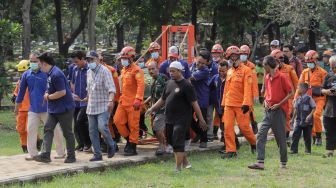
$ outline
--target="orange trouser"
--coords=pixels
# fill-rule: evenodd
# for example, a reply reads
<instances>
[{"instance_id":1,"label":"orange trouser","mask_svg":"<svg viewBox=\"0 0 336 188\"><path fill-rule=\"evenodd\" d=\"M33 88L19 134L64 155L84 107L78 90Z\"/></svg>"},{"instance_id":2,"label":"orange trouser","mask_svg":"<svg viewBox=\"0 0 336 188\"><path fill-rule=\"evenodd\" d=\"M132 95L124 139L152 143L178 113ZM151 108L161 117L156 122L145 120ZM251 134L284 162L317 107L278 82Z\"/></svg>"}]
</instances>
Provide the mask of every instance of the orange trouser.
<instances>
[{"instance_id":1,"label":"orange trouser","mask_svg":"<svg viewBox=\"0 0 336 188\"><path fill-rule=\"evenodd\" d=\"M20 141L21 145L27 146L27 128L28 116L28 112L26 111L19 111L16 118L17 123L16 128L16 129L20 136Z\"/></svg>"},{"instance_id":2,"label":"orange trouser","mask_svg":"<svg viewBox=\"0 0 336 188\"><path fill-rule=\"evenodd\" d=\"M256 138L250 125L250 113L248 112L244 114L243 113L241 107L237 107L225 106L224 113L223 121L224 123L224 134L226 147L226 151L229 152L236 152L235 133L234 127L235 119L241 131L244 136L249 142L252 145L256 145Z\"/></svg>"},{"instance_id":3,"label":"orange trouser","mask_svg":"<svg viewBox=\"0 0 336 188\"><path fill-rule=\"evenodd\" d=\"M292 111L293 113L293 100L295 99L291 98L289 99L288 100L288 110L289 110L287 114L286 115L286 132L290 132L292 130L290 126L291 116Z\"/></svg>"},{"instance_id":4,"label":"orange trouser","mask_svg":"<svg viewBox=\"0 0 336 188\"><path fill-rule=\"evenodd\" d=\"M138 143L139 135L139 128L140 114L140 110L136 111L134 110L133 106L124 106L120 104L119 104L114 117L114 122L121 136L125 137L126 139L128 136L130 142L137 144Z\"/></svg>"},{"instance_id":5,"label":"orange trouser","mask_svg":"<svg viewBox=\"0 0 336 188\"><path fill-rule=\"evenodd\" d=\"M316 104L316 109L313 115L314 123L313 121L313 126L312 135L315 136L316 136L316 133L321 133L322 131L322 125L321 118L324 106L325 106L325 98L319 98L313 97L314 100Z\"/></svg>"}]
</instances>

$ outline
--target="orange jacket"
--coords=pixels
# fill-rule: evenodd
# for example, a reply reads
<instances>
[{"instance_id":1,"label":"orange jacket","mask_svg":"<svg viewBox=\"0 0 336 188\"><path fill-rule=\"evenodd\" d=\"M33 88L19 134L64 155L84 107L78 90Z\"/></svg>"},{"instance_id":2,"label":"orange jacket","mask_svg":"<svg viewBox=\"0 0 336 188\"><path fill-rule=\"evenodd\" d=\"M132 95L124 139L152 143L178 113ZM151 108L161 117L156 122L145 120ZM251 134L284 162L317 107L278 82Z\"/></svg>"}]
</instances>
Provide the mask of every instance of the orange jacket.
<instances>
[{"instance_id":1,"label":"orange jacket","mask_svg":"<svg viewBox=\"0 0 336 188\"><path fill-rule=\"evenodd\" d=\"M27 87L26 92L24 98L22 102L22 104L20 108L19 107L19 111L26 112L28 112L30 107L30 103L28 89ZM16 84L16 86L13 94L17 97L18 95L19 90L20 86L20 79Z\"/></svg>"},{"instance_id":2,"label":"orange jacket","mask_svg":"<svg viewBox=\"0 0 336 188\"><path fill-rule=\"evenodd\" d=\"M152 58L149 58L145 64L146 66L151 62L153 61L156 62L158 67L160 67L160 66L164 61L164 60L160 55L158 61Z\"/></svg>"},{"instance_id":3,"label":"orange jacket","mask_svg":"<svg viewBox=\"0 0 336 188\"><path fill-rule=\"evenodd\" d=\"M132 106L133 104L135 99L139 99L139 100L143 101L144 95L144 87L145 89L144 82L144 73L142 69L133 63L127 68L123 68L121 73L122 89L122 93L120 97L119 103L125 106Z\"/></svg>"},{"instance_id":4,"label":"orange jacket","mask_svg":"<svg viewBox=\"0 0 336 188\"><path fill-rule=\"evenodd\" d=\"M280 68L278 68L279 71L285 75L288 79L294 91L297 89L298 82L298 78L294 68L291 65L283 64L284 65Z\"/></svg>"},{"instance_id":5,"label":"orange jacket","mask_svg":"<svg viewBox=\"0 0 336 188\"><path fill-rule=\"evenodd\" d=\"M317 66L313 72L312 73L311 69L307 68L302 71L299 81L299 83L306 83L312 86L322 87L322 85L326 76L328 73L323 69L317 65L315 66ZM298 95L298 90L295 94L295 99ZM319 97L317 98L326 98L323 96Z\"/></svg>"},{"instance_id":6,"label":"orange jacket","mask_svg":"<svg viewBox=\"0 0 336 188\"><path fill-rule=\"evenodd\" d=\"M237 69L233 67L229 69L227 74L226 81L224 89L224 95L222 101L222 106L226 106L241 107L242 105L246 105L250 106L253 105L251 95L252 97L252 76L251 69L241 63L238 67Z\"/></svg>"},{"instance_id":7,"label":"orange jacket","mask_svg":"<svg viewBox=\"0 0 336 188\"><path fill-rule=\"evenodd\" d=\"M113 78L116 89L116 93L114 99L115 102L118 102L120 97L120 86L119 81L118 74L115 68L113 68L113 67L106 64L102 64L111 72Z\"/></svg>"},{"instance_id":8,"label":"orange jacket","mask_svg":"<svg viewBox=\"0 0 336 188\"><path fill-rule=\"evenodd\" d=\"M245 63L243 64L251 69L252 77L252 95L253 99L255 97L259 97L258 81L256 69L255 64L251 63L253 62L248 61Z\"/></svg>"}]
</instances>

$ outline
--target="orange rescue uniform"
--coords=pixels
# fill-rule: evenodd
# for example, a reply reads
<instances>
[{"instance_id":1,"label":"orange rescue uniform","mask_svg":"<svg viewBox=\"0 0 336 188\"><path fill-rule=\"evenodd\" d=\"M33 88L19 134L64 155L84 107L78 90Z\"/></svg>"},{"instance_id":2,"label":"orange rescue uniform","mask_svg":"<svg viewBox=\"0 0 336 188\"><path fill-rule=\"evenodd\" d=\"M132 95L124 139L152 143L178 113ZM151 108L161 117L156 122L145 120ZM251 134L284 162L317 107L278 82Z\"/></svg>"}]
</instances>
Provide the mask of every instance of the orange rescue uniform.
<instances>
[{"instance_id":1,"label":"orange rescue uniform","mask_svg":"<svg viewBox=\"0 0 336 188\"><path fill-rule=\"evenodd\" d=\"M147 67L149 63L152 62L156 62L159 69L160 65L164 62L164 60L160 55L158 59L159 60L152 59L154 58L149 58L145 64Z\"/></svg>"},{"instance_id":2,"label":"orange rescue uniform","mask_svg":"<svg viewBox=\"0 0 336 188\"><path fill-rule=\"evenodd\" d=\"M252 95L251 91L252 83L251 69L241 63L237 68L232 67L228 71L226 81L224 89L224 94L222 102L222 106L224 106L224 117L223 115L224 129L225 129L224 133L226 148L226 152L236 152L235 133L234 128L235 118L238 125L243 134L250 143L252 145L256 145L256 138L250 126L250 121L249 112L243 114L242 109L241 109L243 105L252 106L252 101L251 97Z\"/></svg>"},{"instance_id":3,"label":"orange rescue uniform","mask_svg":"<svg viewBox=\"0 0 336 188\"><path fill-rule=\"evenodd\" d=\"M285 75L292 87L292 88L294 92L297 88L298 82L298 78L294 68L291 65L283 64L281 68L279 66L278 70ZM288 105L289 109L287 114L286 115L286 130L287 132L291 131L290 122L291 121L291 117L290 116L293 111L293 104L294 96L289 99L288 100Z\"/></svg>"},{"instance_id":4,"label":"orange rescue uniform","mask_svg":"<svg viewBox=\"0 0 336 188\"><path fill-rule=\"evenodd\" d=\"M308 68L304 69L300 76L299 83L307 83L309 86L322 87L322 85L326 76L328 73L323 69L317 65L314 71L312 71ZM321 118L324 106L325 106L326 98L325 96L313 96L313 98L316 104L316 109L314 114L313 115L314 120L313 125L313 136L316 136L316 133L321 133L322 131L322 125ZM296 92L295 99L298 95L298 92Z\"/></svg>"},{"instance_id":5,"label":"orange rescue uniform","mask_svg":"<svg viewBox=\"0 0 336 188\"><path fill-rule=\"evenodd\" d=\"M114 117L114 121L121 136L125 137L125 138L129 137L129 142L137 144L139 136L139 130L140 110L135 110L133 106L135 100L137 99L143 102L144 94L144 73L142 69L133 63L128 67L122 69L121 75L122 87L121 91L122 91L119 101L119 104Z\"/></svg>"},{"instance_id":6,"label":"orange rescue uniform","mask_svg":"<svg viewBox=\"0 0 336 188\"><path fill-rule=\"evenodd\" d=\"M30 107L30 103L28 89L27 89L23 100L22 103L22 104L18 110L18 113L16 117L16 129L20 136L20 142L22 146L27 146L27 130L28 116L28 112ZM18 96L18 94L20 86L20 80L19 80L16 85L16 87L13 94L16 96Z\"/></svg>"}]
</instances>

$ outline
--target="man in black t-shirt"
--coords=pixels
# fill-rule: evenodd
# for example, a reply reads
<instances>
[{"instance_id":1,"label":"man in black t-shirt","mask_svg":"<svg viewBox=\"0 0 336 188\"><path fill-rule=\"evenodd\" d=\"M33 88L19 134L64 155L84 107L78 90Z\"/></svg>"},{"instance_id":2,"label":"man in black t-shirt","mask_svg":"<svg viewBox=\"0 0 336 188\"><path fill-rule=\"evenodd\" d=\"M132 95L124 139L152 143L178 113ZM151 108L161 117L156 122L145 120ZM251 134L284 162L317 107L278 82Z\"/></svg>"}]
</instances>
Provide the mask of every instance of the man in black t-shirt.
<instances>
[{"instance_id":1,"label":"man in black t-shirt","mask_svg":"<svg viewBox=\"0 0 336 188\"><path fill-rule=\"evenodd\" d=\"M166 137L169 144L173 146L174 153L176 161L176 172L180 172L182 167L187 168L192 168L186 157L185 148L185 136L187 131L189 130L192 117L192 110L194 110L199 120L199 124L202 129L205 130L207 129L207 125L202 115L199 105L198 106L196 95L194 89L190 83L190 82L183 78L183 67L180 62L175 61L170 64L169 69L170 77L173 79L168 81L166 87L163 92L162 97L145 113L148 115L165 105L166 124Z\"/></svg>"}]
</instances>

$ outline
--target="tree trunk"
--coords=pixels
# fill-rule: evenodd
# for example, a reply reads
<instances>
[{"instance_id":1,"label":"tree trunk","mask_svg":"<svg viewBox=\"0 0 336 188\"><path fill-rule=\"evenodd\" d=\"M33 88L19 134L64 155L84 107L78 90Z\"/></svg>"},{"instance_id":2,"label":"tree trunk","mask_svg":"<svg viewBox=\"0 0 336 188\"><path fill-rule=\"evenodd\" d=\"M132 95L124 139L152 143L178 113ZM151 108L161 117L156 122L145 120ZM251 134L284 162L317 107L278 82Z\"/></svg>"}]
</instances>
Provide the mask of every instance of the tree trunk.
<instances>
[{"instance_id":1,"label":"tree trunk","mask_svg":"<svg viewBox=\"0 0 336 188\"><path fill-rule=\"evenodd\" d=\"M123 24L119 22L119 23L116 24L116 28L117 42L117 51L120 52L124 46L124 26Z\"/></svg>"},{"instance_id":2,"label":"tree trunk","mask_svg":"<svg viewBox=\"0 0 336 188\"><path fill-rule=\"evenodd\" d=\"M88 31L89 45L89 49L92 50L96 50L96 37L95 28L96 14L96 10L98 2L98 0L91 0L91 4L89 12L88 25Z\"/></svg>"},{"instance_id":3,"label":"tree trunk","mask_svg":"<svg viewBox=\"0 0 336 188\"><path fill-rule=\"evenodd\" d=\"M212 20L213 24L211 28L211 31L210 40L215 42L217 35L217 21L218 11L218 7L215 7L214 10L213 16Z\"/></svg>"},{"instance_id":4,"label":"tree trunk","mask_svg":"<svg viewBox=\"0 0 336 188\"><path fill-rule=\"evenodd\" d=\"M60 55L64 57L68 57L68 51L69 47L73 44L74 41L83 30L85 27L85 25L88 13L89 8L86 8L86 10L84 10L85 1L79 1L81 2L77 5L80 6L80 22L78 26L75 30L75 31L70 34L70 36L65 39L65 42L63 39L62 19L61 9L62 4L62 0L54 0L55 8L55 17L56 21L57 35L59 50ZM90 7L90 3L86 6L86 7Z\"/></svg>"},{"instance_id":5,"label":"tree trunk","mask_svg":"<svg viewBox=\"0 0 336 188\"><path fill-rule=\"evenodd\" d=\"M22 55L23 59L28 59L31 51L31 27L30 12L32 0L25 0L22 9L23 28L23 38Z\"/></svg>"},{"instance_id":6,"label":"tree trunk","mask_svg":"<svg viewBox=\"0 0 336 188\"><path fill-rule=\"evenodd\" d=\"M273 25L272 23L267 29L268 35L269 44L272 40L274 40Z\"/></svg>"},{"instance_id":7,"label":"tree trunk","mask_svg":"<svg viewBox=\"0 0 336 188\"><path fill-rule=\"evenodd\" d=\"M143 45L143 39L145 35L146 29L146 25L145 21L141 21L139 25L139 29L137 37L136 46L136 53L139 53L140 55Z\"/></svg>"},{"instance_id":8,"label":"tree trunk","mask_svg":"<svg viewBox=\"0 0 336 188\"><path fill-rule=\"evenodd\" d=\"M274 25L275 33L275 38L280 41L281 39L280 27L279 24L275 23Z\"/></svg>"},{"instance_id":9,"label":"tree trunk","mask_svg":"<svg viewBox=\"0 0 336 188\"><path fill-rule=\"evenodd\" d=\"M195 36L197 36L198 32L196 31L198 31L197 27L198 29L197 24L197 20L198 6L197 8L198 1L196 0L192 0L192 7L191 18L191 22L193 26L194 24L195 30Z\"/></svg>"},{"instance_id":10,"label":"tree trunk","mask_svg":"<svg viewBox=\"0 0 336 188\"><path fill-rule=\"evenodd\" d=\"M309 37L309 48L312 50L316 50L316 30L319 26L319 24L316 20L312 19L309 26L309 31L308 35L309 33L308 39Z\"/></svg>"},{"instance_id":11,"label":"tree trunk","mask_svg":"<svg viewBox=\"0 0 336 188\"><path fill-rule=\"evenodd\" d=\"M263 28L257 33L255 42L251 51L252 52L250 56L250 58L252 61L255 55L256 50L258 42L259 42L259 40L265 31L269 29L269 28L273 23L273 21L270 22Z\"/></svg>"}]
</instances>

